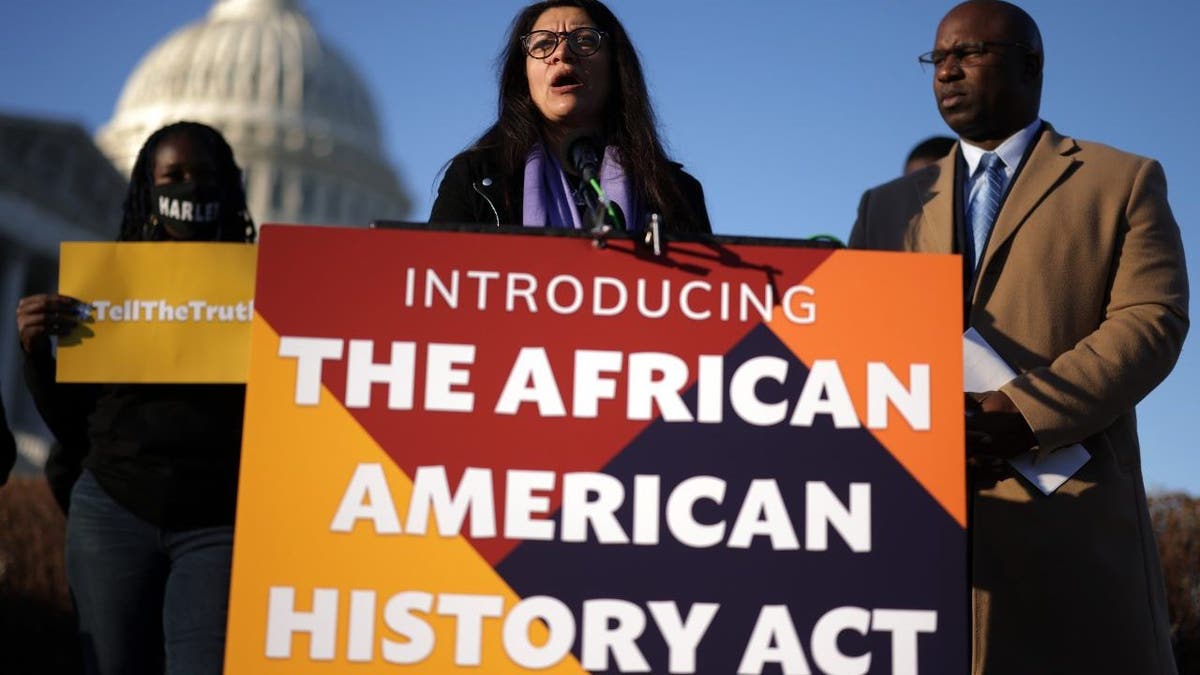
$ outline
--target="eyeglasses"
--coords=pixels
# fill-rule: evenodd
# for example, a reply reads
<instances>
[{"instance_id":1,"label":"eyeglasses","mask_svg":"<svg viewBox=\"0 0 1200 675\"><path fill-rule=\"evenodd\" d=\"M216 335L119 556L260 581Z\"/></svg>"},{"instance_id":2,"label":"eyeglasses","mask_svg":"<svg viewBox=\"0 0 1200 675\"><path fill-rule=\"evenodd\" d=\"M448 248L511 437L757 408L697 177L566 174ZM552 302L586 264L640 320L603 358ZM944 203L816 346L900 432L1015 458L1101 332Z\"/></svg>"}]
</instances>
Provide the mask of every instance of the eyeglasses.
<instances>
[{"instance_id":1,"label":"eyeglasses","mask_svg":"<svg viewBox=\"0 0 1200 675\"><path fill-rule=\"evenodd\" d=\"M934 50L918 56L918 60L924 70L928 65L936 69L942 67L948 57L954 57L958 64L963 67L969 67L981 65L986 54L993 53L995 47L1015 47L1020 48L1031 54L1035 51L1027 44L1016 42L978 41L963 43L947 50Z\"/></svg>"},{"instance_id":2,"label":"eyeglasses","mask_svg":"<svg viewBox=\"0 0 1200 675\"><path fill-rule=\"evenodd\" d=\"M531 57L537 59L546 59L556 50L560 42L564 40L571 52L580 57L590 56L598 52L601 47L605 33L595 28L587 27L581 27L568 32L557 32L546 30L533 31L520 37L527 54Z\"/></svg>"}]
</instances>

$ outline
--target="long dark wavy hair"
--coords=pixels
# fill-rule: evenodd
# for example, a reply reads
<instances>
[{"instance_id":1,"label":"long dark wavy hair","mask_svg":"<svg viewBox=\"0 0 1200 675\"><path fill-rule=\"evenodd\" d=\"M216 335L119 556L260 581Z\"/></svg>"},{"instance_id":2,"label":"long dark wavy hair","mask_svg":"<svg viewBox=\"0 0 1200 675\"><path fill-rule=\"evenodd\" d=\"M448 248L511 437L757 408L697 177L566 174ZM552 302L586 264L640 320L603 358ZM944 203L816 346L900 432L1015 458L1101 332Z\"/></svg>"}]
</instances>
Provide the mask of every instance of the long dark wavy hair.
<instances>
[{"instance_id":1,"label":"long dark wavy hair","mask_svg":"<svg viewBox=\"0 0 1200 675\"><path fill-rule=\"evenodd\" d=\"M245 192L242 183L242 172L235 162L232 150L220 132L210 126L196 122L180 121L163 127L152 133L140 149L131 172L129 188L123 206L123 212L118 241L142 241L162 238L161 226L152 226L153 207L152 194L155 155L161 142L170 136L185 135L196 141L209 153L216 163L217 180L223 202L216 240L252 243L255 239L256 230L247 208Z\"/></svg>"},{"instance_id":2,"label":"long dark wavy hair","mask_svg":"<svg viewBox=\"0 0 1200 675\"><path fill-rule=\"evenodd\" d=\"M607 143L616 147L642 203L660 209L666 225L678 231L696 229L695 208L686 201L673 178L674 170L659 139L656 121L638 56L622 24L606 6L597 0L545 0L526 7L513 21L506 44L499 60L499 110L497 122L474 144L472 148L495 147L501 151L504 172L512 177L521 175L528 152L541 138L543 119L532 100L526 74L526 53L520 37L530 31L542 12L555 7L576 7L582 9L606 35L604 49L610 53L613 86L604 110L604 129Z\"/></svg>"}]
</instances>

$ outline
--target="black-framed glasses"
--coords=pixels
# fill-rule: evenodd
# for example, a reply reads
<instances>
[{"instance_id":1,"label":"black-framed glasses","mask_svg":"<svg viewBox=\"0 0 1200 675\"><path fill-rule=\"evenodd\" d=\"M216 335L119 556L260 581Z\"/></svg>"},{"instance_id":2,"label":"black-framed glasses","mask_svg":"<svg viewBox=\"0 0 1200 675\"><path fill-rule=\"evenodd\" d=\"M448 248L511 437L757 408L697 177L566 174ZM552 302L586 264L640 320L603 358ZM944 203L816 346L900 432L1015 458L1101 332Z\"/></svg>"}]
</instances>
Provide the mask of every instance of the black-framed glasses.
<instances>
[{"instance_id":1,"label":"black-framed glasses","mask_svg":"<svg viewBox=\"0 0 1200 675\"><path fill-rule=\"evenodd\" d=\"M1030 54L1034 53L1033 48L1025 43L1014 42L986 41L965 42L947 50L934 50L918 56L918 60L924 70L928 65L939 69L945 62L947 58L953 57L960 66L967 67L981 65L984 56L995 51L995 47L1013 47L1022 49Z\"/></svg>"},{"instance_id":2,"label":"black-framed glasses","mask_svg":"<svg viewBox=\"0 0 1200 675\"><path fill-rule=\"evenodd\" d=\"M531 57L537 59L544 59L553 54L561 41L565 40L570 51L576 55L582 57L590 56L598 52L606 35L603 31L590 27L581 27L568 32L557 32L546 30L537 30L521 36L521 41L527 54Z\"/></svg>"}]
</instances>

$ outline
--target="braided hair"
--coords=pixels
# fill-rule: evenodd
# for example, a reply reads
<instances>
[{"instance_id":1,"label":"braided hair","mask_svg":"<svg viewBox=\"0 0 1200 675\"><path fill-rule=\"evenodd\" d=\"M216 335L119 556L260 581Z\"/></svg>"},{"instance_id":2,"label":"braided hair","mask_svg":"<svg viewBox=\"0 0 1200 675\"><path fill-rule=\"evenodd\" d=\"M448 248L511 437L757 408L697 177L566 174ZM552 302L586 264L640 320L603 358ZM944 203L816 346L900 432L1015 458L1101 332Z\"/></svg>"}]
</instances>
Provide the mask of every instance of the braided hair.
<instances>
[{"instance_id":1,"label":"braided hair","mask_svg":"<svg viewBox=\"0 0 1200 675\"><path fill-rule=\"evenodd\" d=\"M196 141L209 153L216 163L218 185L226 205L221 211L216 240L251 243L255 241L256 229L247 207L241 172L234 159L232 150L221 134L210 126L195 122L181 121L162 127L150 135L138 153L131 173L129 187L123 206L123 212L118 241L143 241L161 238L161 227L153 225L152 189L154 184L154 161L159 146L163 140L176 135L185 135Z\"/></svg>"}]
</instances>

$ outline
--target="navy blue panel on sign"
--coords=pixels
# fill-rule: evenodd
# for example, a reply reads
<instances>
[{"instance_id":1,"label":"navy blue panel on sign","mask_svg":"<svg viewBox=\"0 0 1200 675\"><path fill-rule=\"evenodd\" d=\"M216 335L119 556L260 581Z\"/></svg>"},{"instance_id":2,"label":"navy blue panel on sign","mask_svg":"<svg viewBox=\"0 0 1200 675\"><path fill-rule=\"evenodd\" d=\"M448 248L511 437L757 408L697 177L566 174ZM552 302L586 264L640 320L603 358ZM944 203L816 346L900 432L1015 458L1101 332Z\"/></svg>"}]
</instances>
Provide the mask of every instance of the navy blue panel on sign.
<instances>
[{"instance_id":1,"label":"navy blue panel on sign","mask_svg":"<svg viewBox=\"0 0 1200 675\"><path fill-rule=\"evenodd\" d=\"M668 647L645 603L673 600L684 618L694 603L718 603L719 609L696 651L697 673L728 675L737 671L763 606L787 606L810 672L822 673L813 651L835 649L849 658L869 654L871 673L892 673L893 636L877 609L936 612L936 631L917 634L917 655L920 673L959 673L968 671L968 589L966 573L966 532L866 429L836 429L829 415L819 414L811 427L754 426L738 418L727 399L722 424L653 422L602 470L624 483L627 499L616 515L626 533L631 532L635 475L661 476L658 545L598 544L590 531L589 544L527 541L520 544L496 568L519 596L549 595L564 601L580 618L585 600L613 598L633 602L646 612L646 627L636 645L654 673L668 673ZM834 526L826 527L827 549L810 550L806 529L806 493L829 489L843 506L850 507L852 484L869 484L870 505L869 551L855 551ZM772 479L780 490L799 548L775 551L768 535L755 536L747 548L731 548L727 541L752 481ZM677 485L696 476L714 476L726 482L723 502L698 501L692 513L702 524L725 522L725 537L715 546L694 549L675 538L663 515L668 496ZM810 371L766 326L758 326L725 357L725 384L739 365L757 356L774 356L789 362L788 377L781 385L760 384L756 395L765 403L789 401L789 416ZM828 612L846 606L872 612L872 626L862 633L855 629L841 630L833 646L813 643L813 628ZM762 673L781 673L780 666L768 663ZM695 411L695 390L684 398ZM608 672L620 672L610 654Z\"/></svg>"}]
</instances>

